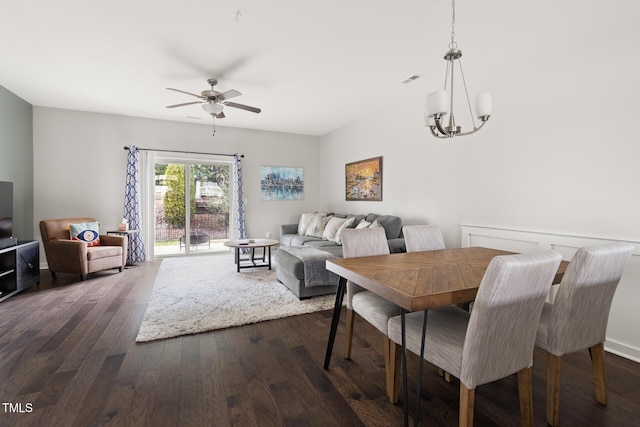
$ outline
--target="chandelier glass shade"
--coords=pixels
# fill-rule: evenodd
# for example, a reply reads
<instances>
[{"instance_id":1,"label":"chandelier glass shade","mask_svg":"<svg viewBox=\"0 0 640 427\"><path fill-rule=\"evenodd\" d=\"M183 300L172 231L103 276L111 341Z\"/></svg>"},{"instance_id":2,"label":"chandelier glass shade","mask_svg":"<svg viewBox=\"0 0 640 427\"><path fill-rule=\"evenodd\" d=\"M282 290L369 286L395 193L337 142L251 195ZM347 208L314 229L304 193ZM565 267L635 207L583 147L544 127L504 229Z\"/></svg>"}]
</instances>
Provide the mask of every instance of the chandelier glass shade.
<instances>
[{"instance_id":1,"label":"chandelier glass shade","mask_svg":"<svg viewBox=\"0 0 640 427\"><path fill-rule=\"evenodd\" d=\"M492 98L490 93L482 93L477 95L475 105L475 116L472 110L461 62L462 51L458 49L455 40L455 0L452 0L452 8L451 41L449 45L449 49L445 54L444 58L447 62L444 89L433 92L427 96L426 111L426 125L430 128L432 135L438 138L450 138L473 134L482 128L491 115L492 107ZM454 79L457 75L455 69L459 73L473 127L473 130L463 131L461 126L457 126L454 111ZM475 118L479 119L480 123L476 125Z\"/></svg>"}]
</instances>

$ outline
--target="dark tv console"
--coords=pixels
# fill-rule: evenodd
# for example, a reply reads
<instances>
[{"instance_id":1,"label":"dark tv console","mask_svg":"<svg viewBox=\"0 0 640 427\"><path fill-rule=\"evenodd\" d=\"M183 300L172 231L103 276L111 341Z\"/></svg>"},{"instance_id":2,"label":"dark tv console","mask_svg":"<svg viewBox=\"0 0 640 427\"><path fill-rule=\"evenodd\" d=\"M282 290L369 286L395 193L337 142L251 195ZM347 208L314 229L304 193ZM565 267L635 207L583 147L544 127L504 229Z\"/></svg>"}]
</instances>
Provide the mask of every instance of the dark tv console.
<instances>
[{"instance_id":1,"label":"dark tv console","mask_svg":"<svg viewBox=\"0 0 640 427\"><path fill-rule=\"evenodd\" d=\"M28 241L26 242L18 242L14 245L0 249L0 302L12 296L34 284L40 282L39 257L39 241Z\"/></svg>"}]
</instances>

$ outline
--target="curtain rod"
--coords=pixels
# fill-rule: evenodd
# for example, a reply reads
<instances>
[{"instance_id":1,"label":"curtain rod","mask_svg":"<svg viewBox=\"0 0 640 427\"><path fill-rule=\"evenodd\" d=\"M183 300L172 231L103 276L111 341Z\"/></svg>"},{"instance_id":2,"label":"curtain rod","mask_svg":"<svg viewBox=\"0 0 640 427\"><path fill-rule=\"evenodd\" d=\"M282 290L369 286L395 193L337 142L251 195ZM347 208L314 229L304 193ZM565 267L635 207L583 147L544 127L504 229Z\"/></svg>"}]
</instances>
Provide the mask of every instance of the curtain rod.
<instances>
[{"instance_id":1,"label":"curtain rod","mask_svg":"<svg viewBox=\"0 0 640 427\"><path fill-rule=\"evenodd\" d=\"M151 151L166 152L179 153L190 154L213 155L233 157L234 157L234 154L213 153L197 152L186 151L176 150L152 149L151 149L136 147L141 151ZM129 146L124 146L124 150L129 150ZM240 157L243 158L245 157L244 154L241 154Z\"/></svg>"}]
</instances>

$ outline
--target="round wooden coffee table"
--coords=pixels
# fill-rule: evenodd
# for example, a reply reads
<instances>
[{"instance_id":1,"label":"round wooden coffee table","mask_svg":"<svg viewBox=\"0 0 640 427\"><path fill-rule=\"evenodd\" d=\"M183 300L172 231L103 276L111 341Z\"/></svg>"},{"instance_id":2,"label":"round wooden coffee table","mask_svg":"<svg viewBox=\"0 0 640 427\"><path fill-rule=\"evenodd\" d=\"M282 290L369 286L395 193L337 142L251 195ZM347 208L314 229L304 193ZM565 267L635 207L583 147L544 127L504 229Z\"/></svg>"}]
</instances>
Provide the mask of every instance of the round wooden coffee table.
<instances>
[{"instance_id":1,"label":"round wooden coffee table","mask_svg":"<svg viewBox=\"0 0 640 427\"><path fill-rule=\"evenodd\" d=\"M224 243L224 245L235 249L235 261L237 268L237 272L244 268L267 267L271 270L271 247L279 244L279 241L274 239L242 239L240 240L230 240ZM240 250L245 249L252 249L249 258L240 258ZM262 248L262 256L256 256L256 248ZM261 261L261 263L256 263L256 261Z\"/></svg>"}]
</instances>

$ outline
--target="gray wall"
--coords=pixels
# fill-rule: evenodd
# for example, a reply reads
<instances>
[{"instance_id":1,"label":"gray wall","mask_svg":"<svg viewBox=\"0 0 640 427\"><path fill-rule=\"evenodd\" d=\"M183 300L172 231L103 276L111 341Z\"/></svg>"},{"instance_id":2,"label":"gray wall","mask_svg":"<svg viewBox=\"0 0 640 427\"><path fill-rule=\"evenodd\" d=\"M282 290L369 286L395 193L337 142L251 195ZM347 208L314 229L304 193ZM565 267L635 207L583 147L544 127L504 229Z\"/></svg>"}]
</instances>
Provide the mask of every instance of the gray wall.
<instances>
[{"instance_id":1,"label":"gray wall","mask_svg":"<svg viewBox=\"0 0 640 427\"><path fill-rule=\"evenodd\" d=\"M32 106L2 86L0 86L0 181L8 181L13 182L14 199L13 204L13 234L20 240L33 240L33 155Z\"/></svg>"},{"instance_id":2,"label":"gray wall","mask_svg":"<svg viewBox=\"0 0 640 427\"><path fill-rule=\"evenodd\" d=\"M35 185L34 230L39 219L75 216L90 216L99 219L102 229L117 227L123 215L126 161L127 156L123 146L135 145L142 148L214 153L244 153L243 165L244 195L246 200L245 213L248 235L264 238L268 231L274 237L279 235L279 224L296 221L300 212L320 209L319 137L231 128L218 126L214 137L210 126L40 107L34 107L34 181ZM304 167L305 188L304 201L260 201L259 171L261 165Z\"/></svg>"}]
</instances>

